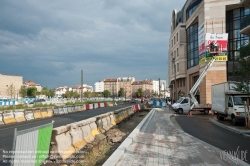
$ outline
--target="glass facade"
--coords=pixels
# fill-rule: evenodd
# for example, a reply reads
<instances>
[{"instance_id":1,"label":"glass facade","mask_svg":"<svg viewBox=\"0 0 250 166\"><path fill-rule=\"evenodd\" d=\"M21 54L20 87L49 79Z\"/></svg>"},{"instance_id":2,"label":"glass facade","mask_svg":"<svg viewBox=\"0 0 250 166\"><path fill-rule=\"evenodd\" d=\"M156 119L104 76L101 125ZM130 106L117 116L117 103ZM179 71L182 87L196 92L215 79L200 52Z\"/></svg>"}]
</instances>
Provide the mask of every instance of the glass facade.
<instances>
[{"instance_id":1,"label":"glass facade","mask_svg":"<svg viewBox=\"0 0 250 166\"><path fill-rule=\"evenodd\" d=\"M239 59L239 48L243 45L247 44L249 40L249 37L245 35L240 34L240 26L241 20L242 20L249 15L249 9L245 8L238 8L233 10L227 11L226 16L226 31L228 34L228 53L227 72L227 79L228 81L232 81L234 80L233 73L234 69L237 67L237 63L236 61L238 57Z\"/></svg>"},{"instance_id":2,"label":"glass facade","mask_svg":"<svg viewBox=\"0 0 250 166\"><path fill-rule=\"evenodd\" d=\"M193 0L189 5L186 11L186 20L188 20L188 19L194 12L198 6L201 2L203 0Z\"/></svg>"},{"instance_id":3,"label":"glass facade","mask_svg":"<svg viewBox=\"0 0 250 166\"><path fill-rule=\"evenodd\" d=\"M188 69L194 66L198 65L199 56L198 55L198 23L196 23L194 24L187 29L187 44L188 42L187 49L187 67Z\"/></svg>"}]
</instances>

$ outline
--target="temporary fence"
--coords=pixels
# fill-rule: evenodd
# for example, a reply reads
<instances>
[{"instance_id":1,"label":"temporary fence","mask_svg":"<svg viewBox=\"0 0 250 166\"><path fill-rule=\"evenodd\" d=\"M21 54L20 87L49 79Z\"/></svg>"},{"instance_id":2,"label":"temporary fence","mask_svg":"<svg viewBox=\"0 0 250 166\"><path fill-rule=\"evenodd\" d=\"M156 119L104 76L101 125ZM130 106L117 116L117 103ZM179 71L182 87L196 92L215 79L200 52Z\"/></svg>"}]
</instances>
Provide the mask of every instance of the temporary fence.
<instances>
[{"instance_id":1,"label":"temporary fence","mask_svg":"<svg viewBox=\"0 0 250 166\"><path fill-rule=\"evenodd\" d=\"M50 147L51 137L53 126L53 120L52 123L47 124L32 128L24 130L19 131L15 128L14 138L13 145L13 152L15 152L12 159L12 166L24 166L22 165L29 166L39 166L48 156Z\"/></svg>"}]
</instances>

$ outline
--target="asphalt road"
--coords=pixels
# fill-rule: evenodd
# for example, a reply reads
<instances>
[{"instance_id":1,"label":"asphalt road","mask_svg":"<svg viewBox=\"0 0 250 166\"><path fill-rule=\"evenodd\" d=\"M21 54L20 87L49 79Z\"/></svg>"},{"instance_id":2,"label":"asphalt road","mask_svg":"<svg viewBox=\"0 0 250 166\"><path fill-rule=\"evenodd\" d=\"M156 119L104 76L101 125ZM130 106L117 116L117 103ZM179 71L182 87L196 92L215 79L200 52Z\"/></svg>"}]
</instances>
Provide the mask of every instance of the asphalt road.
<instances>
[{"instance_id":1,"label":"asphalt road","mask_svg":"<svg viewBox=\"0 0 250 166\"><path fill-rule=\"evenodd\" d=\"M247 150L246 157L246 162L250 164L250 139L243 136L227 130L211 123L208 119L199 118L195 117L180 116L176 117L176 121L177 121L184 131L193 136L218 148L224 151L236 153L234 152L246 152Z\"/></svg>"},{"instance_id":2,"label":"asphalt road","mask_svg":"<svg viewBox=\"0 0 250 166\"><path fill-rule=\"evenodd\" d=\"M127 104L123 104L111 107L107 107L96 109L86 111L76 112L68 114L62 115L57 115L49 118L39 119L28 121L12 124L0 126L0 166L3 165L1 161L2 161L3 157L3 150L9 151L12 150L13 141L14 133L14 129L17 128L17 130L22 130L27 129L45 124L50 123L54 120L54 124L53 126L54 128L68 124L86 119L108 112L117 110L125 107L133 105L129 103Z\"/></svg>"}]
</instances>

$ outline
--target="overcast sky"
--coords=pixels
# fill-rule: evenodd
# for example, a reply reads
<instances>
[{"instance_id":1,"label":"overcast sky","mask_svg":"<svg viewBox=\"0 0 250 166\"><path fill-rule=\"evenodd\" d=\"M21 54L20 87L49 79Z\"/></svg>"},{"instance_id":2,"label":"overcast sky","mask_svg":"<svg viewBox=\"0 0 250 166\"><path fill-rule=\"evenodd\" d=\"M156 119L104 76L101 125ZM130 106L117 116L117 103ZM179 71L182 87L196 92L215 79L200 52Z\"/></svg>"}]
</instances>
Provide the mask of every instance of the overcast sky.
<instances>
[{"instance_id":1,"label":"overcast sky","mask_svg":"<svg viewBox=\"0 0 250 166\"><path fill-rule=\"evenodd\" d=\"M122 76L134 76L136 80L152 79L157 80L158 78L167 79L167 62L171 16L173 9L181 9L186 0L180 0L176 1L170 0L87 0L24 0L20 1L16 0L1 0L0 11L0 74L22 75L24 80L33 80L37 83L50 88L55 88L61 86L72 86L80 84L80 74L82 68L84 75L84 83L88 84L93 86L95 82L108 78L116 78Z\"/></svg>"}]
</instances>

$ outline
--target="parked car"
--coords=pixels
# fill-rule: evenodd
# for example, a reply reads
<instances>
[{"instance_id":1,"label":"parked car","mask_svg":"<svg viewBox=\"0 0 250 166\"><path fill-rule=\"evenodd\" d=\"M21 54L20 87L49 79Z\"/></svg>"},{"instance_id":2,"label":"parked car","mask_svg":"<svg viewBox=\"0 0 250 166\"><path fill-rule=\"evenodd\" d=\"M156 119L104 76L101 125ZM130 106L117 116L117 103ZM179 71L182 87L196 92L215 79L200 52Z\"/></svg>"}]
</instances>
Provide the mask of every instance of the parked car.
<instances>
[{"instance_id":1,"label":"parked car","mask_svg":"<svg viewBox=\"0 0 250 166\"><path fill-rule=\"evenodd\" d=\"M136 103L136 100L134 98L130 100L130 103Z\"/></svg>"}]
</instances>

